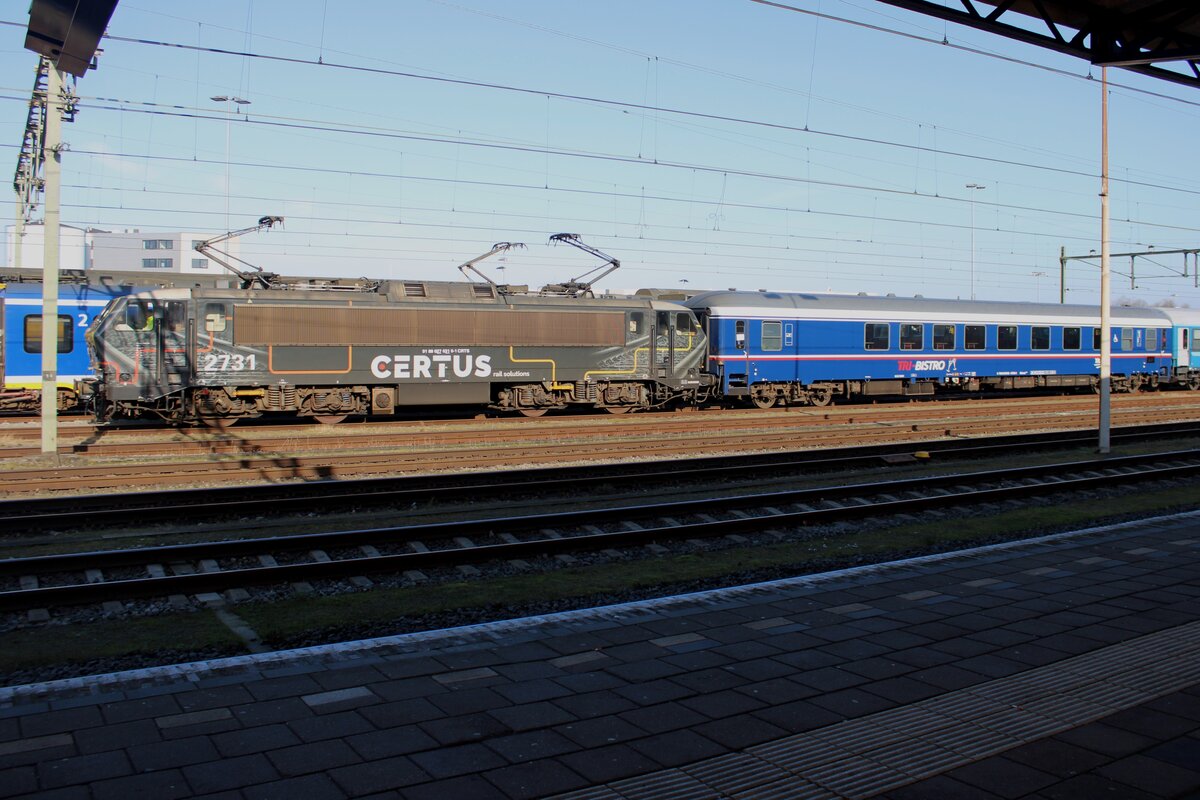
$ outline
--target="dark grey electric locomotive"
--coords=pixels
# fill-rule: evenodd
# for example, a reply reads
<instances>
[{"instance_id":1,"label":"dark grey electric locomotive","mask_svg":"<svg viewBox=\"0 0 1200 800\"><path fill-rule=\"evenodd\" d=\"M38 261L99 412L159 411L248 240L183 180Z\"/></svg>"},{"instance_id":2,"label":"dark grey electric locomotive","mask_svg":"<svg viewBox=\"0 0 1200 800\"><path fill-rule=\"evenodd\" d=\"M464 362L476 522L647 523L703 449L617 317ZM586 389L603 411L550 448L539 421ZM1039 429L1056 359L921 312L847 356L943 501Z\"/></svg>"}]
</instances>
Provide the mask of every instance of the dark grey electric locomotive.
<instances>
[{"instance_id":1,"label":"dark grey electric locomotive","mask_svg":"<svg viewBox=\"0 0 1200 800\"><path fill-rule=\"evenodd\" d=\"M113 301L89 332L95 355L97 415L107 420L151 416L179 422L201 421L213 424L273 413L297 415L329 423L353 416L390 415L399 407L470 404L531 416L566 407L593 407L615 412L701 402L713 388L712 376L704 374L707 340L690 308L651 298L595 298L574 283L530 293L492 283L381 281L263 280L268 288L163 290L141 293Z\"/></svg>"}]
</instances>

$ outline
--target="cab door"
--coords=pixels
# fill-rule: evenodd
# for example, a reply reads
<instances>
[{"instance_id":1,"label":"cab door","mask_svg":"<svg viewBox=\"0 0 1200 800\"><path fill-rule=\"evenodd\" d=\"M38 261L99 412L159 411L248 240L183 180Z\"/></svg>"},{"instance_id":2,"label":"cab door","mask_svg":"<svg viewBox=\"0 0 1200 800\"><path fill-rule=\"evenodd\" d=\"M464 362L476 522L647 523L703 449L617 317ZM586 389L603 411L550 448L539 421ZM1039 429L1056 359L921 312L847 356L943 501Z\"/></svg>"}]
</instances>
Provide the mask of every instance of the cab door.
<instances>
[{"instance_id":1,"label":"cab door","mask_svg":"<svg viewBox=\"0 0 1200 800\"><path fill-rule=\"evenodd\" d=\"M653 332L654 350L653 359L655 366L654 377L660 379L667 379L672 375L674 360L674 341L672 316L669 312L660 310L655 313L655 328Z\"/></svg>"},{"instance_id":2,"label":"cab door","mask_svg":"<svg viewBox=\"0 0 1200 800\"><path fill-rule=\"evenodd\" d=\"M162 366L164 388L169 391L189 382L190 369L187 302L174 300L162 302L161 306L162 324L158 327L161 351L159 362Z\"/></svg>"}]
</instances>

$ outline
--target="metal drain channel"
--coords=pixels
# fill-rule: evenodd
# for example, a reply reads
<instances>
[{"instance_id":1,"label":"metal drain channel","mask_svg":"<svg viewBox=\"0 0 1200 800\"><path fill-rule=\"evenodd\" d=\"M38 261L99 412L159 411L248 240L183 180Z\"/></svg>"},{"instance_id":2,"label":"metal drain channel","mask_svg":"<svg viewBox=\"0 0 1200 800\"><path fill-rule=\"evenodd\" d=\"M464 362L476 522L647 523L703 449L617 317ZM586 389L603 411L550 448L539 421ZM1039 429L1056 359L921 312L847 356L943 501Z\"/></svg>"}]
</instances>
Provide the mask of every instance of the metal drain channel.
<instances>
[{"instance_id":1,"label":"metal drain channel","mask_svg":"<svg viewBox=\"0 0 1200 800\"><path fill-rule=\"evenodd\" d=\"M1194 622L930 699L747 748L742 752L555 796L555 800L630 800L653 797L663 800L690 800L717 796L734 800L832 800L868 798L1067 730L1200 682L1200 622Z\"/></svg>"}]
</instances>

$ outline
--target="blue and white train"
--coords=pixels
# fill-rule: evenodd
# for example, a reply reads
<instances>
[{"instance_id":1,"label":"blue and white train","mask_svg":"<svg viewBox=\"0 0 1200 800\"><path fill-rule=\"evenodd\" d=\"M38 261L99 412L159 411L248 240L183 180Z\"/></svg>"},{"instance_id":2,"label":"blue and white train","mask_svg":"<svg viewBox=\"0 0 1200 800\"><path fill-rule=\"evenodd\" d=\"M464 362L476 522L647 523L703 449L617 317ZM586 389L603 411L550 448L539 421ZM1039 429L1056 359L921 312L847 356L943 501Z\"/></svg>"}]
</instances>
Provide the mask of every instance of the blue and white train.
<instances>
[{"instance_id":1,"label":"blue and white train","mask_svg":"<svg viewBox=\"0 0 1200 800\"><path fill-rule=\"evenodd\" d=\"M720 396L744 399L763 409L780 404L826 405L838 397L913 396L1009 389L1094 390L1098 387L1101 339L1098 307L1006 302L969 302L933 299L736 291L698 293L684 303L696 313L709 339L708 370L717 376ZM1113 308L1111 322L1112 390L1126 392L1166 386L1200 389L1200 313L1192 309Z\"/></svg>"},{"instance_id":2,"label":"blue and white train","mask_svg":"<svg viewBox=\"0 0 1200 800\"><path fill-rule=\"evenodd\" d=\"M0 412L31 412L40 408L42 389L42 283L26 282L0 283L0 384ZM62 283L59 290L58 321L58 408L63 411L76 409L80 400L75 383L92 375L85 334L91 323L112 299L133 291L129 286L105 286L82 283Z\"/></svg>"}]
</instances>

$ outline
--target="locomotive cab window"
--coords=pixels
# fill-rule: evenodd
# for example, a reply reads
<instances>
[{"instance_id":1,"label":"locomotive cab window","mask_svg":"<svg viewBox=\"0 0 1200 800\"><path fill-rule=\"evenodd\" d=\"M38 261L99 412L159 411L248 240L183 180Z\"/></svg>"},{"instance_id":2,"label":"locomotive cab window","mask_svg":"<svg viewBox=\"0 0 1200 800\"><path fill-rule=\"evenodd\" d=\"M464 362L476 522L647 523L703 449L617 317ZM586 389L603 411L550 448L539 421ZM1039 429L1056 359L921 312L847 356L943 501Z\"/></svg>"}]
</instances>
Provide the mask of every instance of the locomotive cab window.
<instances>
[{"instance_id":1,"label":"locomotive cab window","mask_svg":"<svg viewBox=\"0 0 1200 800\"><path fill-rule=\"evenodd\" d=\"M207 332L222 332L226 330L227 324L227 318L225 306L220 303L207 303L205 306L204 321L204 327Z\"/></svg>"},{"instance_id":2,"label":"locomotive cab window","mask_svg":"<svg viewBox=\"0 0 1200 800\"><path fill-rule=\"evenodd\" d=\"M997 347L1001 350L1015 350L1017 347L1017 326L1013 325L1001 325L997 327Z\"/></svg>"},{"instance_id":3,"label":"locomotive cab window","mask_svg":"<svg viewBox=\"0 0 1200 800\"><path fill-rule=\"evenodd\" d=\"M887 350L890 348L889 337L889 325L885 323L866 323L864 329L864 346L866 350Z\"/></svg>"},{"instance_id":4,"label":"locomotive cab window","mask_svg":"<svg viewBox=\"0 0 1200 800\"><path fill-rule=\"evenodd\" d=\"M981 350L986 349L986 327L981 325L965 325L964 345L966 350Z\"/></svg>"},{"instance_id":5,"label":"locomotive cab window","mask_svg":"<svg viewBox=\"0 0 1200 800\"><path fill-rule=\"evenodd\" d=\"M917 324L902 324L900 327L900 346L902 350L919 350L923 349L923 334L924 330L923 325Z\"/></svg>"},{"instance_id":6,"label":"locomotive cab window","mask_svg":"<svg viewBox=\"0 0 1200 800\"><path fill-rule=\"evenodd\" d=\"M1077 327L1063 327L1063 350L1079 350L1081 347L1081 328Z\"/></svg>"},{"instance_id":7,"label":"locomotive cab window","mask_svg":"<svg viewBox=\"0 0 1200 800\"><path fill-rule=\"evenodd\" d=\"M43 315L29 315L24 318L24 337L23 348L26 353L42 353ZM57 353L72 353L74 343L72 335L74 319L68 315L58 315Z\"/></svg>"},{"instance_id":8,"label":"locomotive cab window","mask_svg":"<svg viewBox=\"0 0 1200 800\"><path fill-rule=\"evenodd\" d=\"M933 346L935 350L951 350L955 349L955 342L956 326L948 324L935 324L933 327Z\"/></svg>"},{"instance_id":9,"label":"locomotive cab window","mask_svg":"<svg viewBox=\"0 0 1200 800\"><path fill-rule=\"evenodd\" d=\"M1133 345L1134 333L1132 328L1121 328L1120 341L1121 351L1129 351L1133 350Z\"/></svg>"},{"instance_id":10,"label":"locomotive cab window","mask_svg":"<svg viewBox=\"0 0 1200 800\"><path fill-rule=\"evenodd\" d=\"M1050 349L1050 326L1031 326L1031 348L1034 350L1046 350Z\"/></svg>"},{"instance_id":11,"label":"locomotive cab window","mask_svg":"<svg viewBox=\"0 0 1200 800\"><path fill-rule=\"evenodd\" d=\"M686 312L678 312L676 316L676 331L681 334L691 334L694 330L694 323L692 315Z\"/></svg>"},{"instance_id":12,"label":"locomotive cab window","mask_svg":"<svg viewBox=\"0 0 1200 800\"><path fill-rule=\"evenodd\" d=\"M639 311L630 312L627 324L628 336L628 340L631 341L644 333L644 313Z\"/></svg>"},{"instance_id":13,"label":"locomotive cab window","mask_svg":"<svg viewBox=\"0 0 1200 800\"><path fill-rule=\"evenodd\" d=\"M136 331L153 331L155 305L153 301L130 300L126 308L126 321L130 328Z\"/></svg>"},{"instance_id":14,"label":"locomotive cab window","mask_svg":"<svg viewBox=\"0 0 1200 800\"><path fill-rule=\"evenodd\" d=\"M782 323L778 321L765 321L762 323L761 344L763 351L780 351L782 348Z\"/></svg>"}]
</instances>

